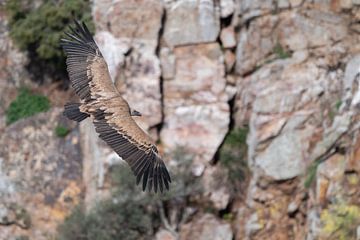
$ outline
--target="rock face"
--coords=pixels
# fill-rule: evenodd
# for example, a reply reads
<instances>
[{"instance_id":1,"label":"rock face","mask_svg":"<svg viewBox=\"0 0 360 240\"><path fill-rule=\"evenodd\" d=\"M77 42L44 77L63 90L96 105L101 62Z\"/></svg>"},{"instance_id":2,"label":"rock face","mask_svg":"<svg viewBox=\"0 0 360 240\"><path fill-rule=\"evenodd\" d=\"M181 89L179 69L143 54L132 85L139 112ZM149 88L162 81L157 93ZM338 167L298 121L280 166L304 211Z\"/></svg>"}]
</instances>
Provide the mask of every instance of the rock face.
<instances>
[{"instance_id":1,"label":"rock face","mask_svg":"<svg viewBox=\"0 0 360 240\"><path fill-rule=\"evenodd\" d=\"M195 239L203 240L207 239L230 240L233 238L233 233L232 235L230 224L219 220L214 216L210 214L206 214L199 217L193 222L183 225L180 232L180 240Z\"/></svg>"},{"instance_id":2,"label":"rock face","mask_svg":"<svg viewBox=\"0 0 360 240\"><path fill-rule=\"evenodd\" d=\"M19 87L26 82L28 85L29 83L27 73L25 69L25 65L27 62L27 58L24 53L20 52L14 45L9 36L7 21L5 13L3 9L0 4L0 50L1 56L3 56L0 60L0 67L1 65L0 74L0 131L4 126L3 121L1 118L5 110L9 103L14 97L16 93L15 87Z\"/></svg>"},{"instance_id":3,"label":"rock face","mask_svg":"<svg viewBox=\"0 0 360 240\"><path fill-rule=\"evenodd\" d=\"M31 239L47 239L46 236L50 236L56 232L57 224L61 223L74 206L80 201L83 189L82 180L82 162L78 128L74 128L65 138L56 137L55 128L60 120L61 109L55 108L46 113L42 113L20 121L6 128L0 139L0 217L0 239L9 239L16 237L27 236ZM34 231L27 231L30 227Z\"/></svg>"},{"instance_id":4,"label":"rock face","mask_svg":"<svg viewBox=\"0 0 360 240\"><path fill-rule=\"evenodd\" d=\"M167 7L167 21L165 22L164 39L168 46L177 46L181 45L202 43L211 42L215 42L220 30L220 7L215 5L215 1L209 0L191 0L189 1L178 1L171 4ZM225 6L230 3L223 3L223 15L228 15L227 11L232 11L230 10L225 10Z\"/></svg>"},{"instance_id":5,"label":"rock face","mask_svg":"<svg viewBox=\"0 0 360 240\"><path fill-rule=\"evenodd\" d=\"M360 138L359 133L360 89L360 2L356 0L323 1L319 0L162 0L96 0L93 4L93 16L96 27L96 40L106 60L115 85L132 107L142 113L144 117L135 119L154 138L167 165L175 169L190 155L192 162L186 168L186 174L197 180L192 182L179 181L184 195L164 202L159 231L153 234L155 239L275 239L355 239L355 233L359 231L360 217L352 215L360 211ZM23 65L28 61L13 45L9 39L4 12L0 11L0 51L4 57L0 59L0 190L0 239L27 236L31 239L45 239L54 232L56 226L80 199L90 208L103 198L110 196L109 170L113 165L121 163L121 159L98 138L90 121L86 120L77 127L63 140L52 135L61 110L56 108L8 127L4 125L4 110L13 97L14 88L27 80ZM250 172L241 181L241 190L234 183L232 166L242 165L242 156L222 156L227 134L235 129L248 129L246 137L241 136L232 141L243 142L247 150L246 162ZM198 179L200 184L190 191ZM350 219L354 224L344 224ZM182 156L172 157L177 152Z\"/></svg>"},{"instance_id":6,"label":"rock face","mask_svg":"<svg viewBox=\"0 0 360 240\"><path fill-rule=\"evenodd\" d=\"M235 103L235 125L241 126L245 124L249 125L250 131L247 141L249 149L248 160L253 173L246 201L248 208L240 212L237 220L240 225L237 234L237 239L304 239L315 239L327 236L322 224L332 220L324 220L327 213L326 204L336 199L345 199L350 209L355 195L342 190L350 186L344 183L348 177L346 171L347 159L351 159L350 168L354 170L357 160L352 157L357 148L355 143L358 136L350 133L354 129L359 112L355 108L358 102L356 81L360 66L357 62L359 49L358 36L349 30L349 20L353 15L337 13L343 7L322 3L304 3L305 10L299 5L293 6L291 2L282 4L283 8L296 7L288 11L269 16L268 12L274 5L257 5L255 0L248 5L244 4L241 9L246 13L239 18L246 21L256 16L249 24L249 29L240 29L237 50L236 72L240 75L237 80L237 93ZM240 220L246 216L251 216L252 221L247 223ZM348 149L346 153L338 149ZM351 174L351 180L356 178ZM287 226L287 231L281 227Z\"/></svg>"},{"instance_id":7,"label":"rock face","mask_svg":"<svg viewBox=\"0 0 360 240\"><path fill-rule=\"evenodd\" d=\"M161 106L160 83L160 61L156 55L156 51L158 44L159 32L161 27L164 8L160 1L147 1L118 1L114 3L110 1L98 1L94 6L94 16L98 33L95 37L98 41L99 46L109 64L113 80L119 91L124 93L124 97L134 109L141 112L146 121L140 119L140 123L143 128L148 129L160 124L162 117ZM124 53L129 53L125 58Z\"/></svg>"},{"instance_id":8,"label":"rock face","mask_svg":"<svg viewBox=\"0 0 360 240\"><path fill-rule=\"evenodd\" d=\"M174 49L175 61L175 75L173 79L165 80L163 84L164 104L164 125L161 132L161 139L164 146L168 151L173 151L177 148L185 148L196 155L196 162L201 169L204 169L206 163L212 159L218 147L221 143L228 129L230 111L227 103L228 97L225 93L226 81L224 77L224 67L223 59L218 43L211 44L203 44L195 46L179 47Z\"/></svg>"}]
</instances>

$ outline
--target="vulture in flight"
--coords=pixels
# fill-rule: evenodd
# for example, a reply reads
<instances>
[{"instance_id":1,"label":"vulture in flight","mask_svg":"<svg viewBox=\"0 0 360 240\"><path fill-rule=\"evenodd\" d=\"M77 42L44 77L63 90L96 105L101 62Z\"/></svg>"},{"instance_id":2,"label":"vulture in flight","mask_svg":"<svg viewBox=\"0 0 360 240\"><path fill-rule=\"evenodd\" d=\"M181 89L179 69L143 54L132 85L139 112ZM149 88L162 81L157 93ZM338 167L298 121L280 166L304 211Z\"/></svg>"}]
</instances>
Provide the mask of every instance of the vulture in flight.
<instances>
[{"instance_id":1,"label":"vulture in flight","mask_svg":"<svg viewBox=\"0 0 360 240\"><path fill-rule=\"evenodd\" d=\"M75 21L75 28L70 28L70 32L66 32L67 38L61 39L61 44L67 56L66 64L71 84L76 93L81 98L81 103L67 103L64 107L64 114L67 118L79 122L90 117L100 138L106 142L117 154L129 164L135 176L137 185L142 180L142 187L144 192L145 189L163 192L164 188L169 189L169 184L171 181L168 171L163 161L160 157L157 149L150 137L137 125L133 118L135 116L142 116L139 112L130 108L126 100L124 100L112 82L108 69L107 64L86 25Z\"/></svg>"}]
</instances>

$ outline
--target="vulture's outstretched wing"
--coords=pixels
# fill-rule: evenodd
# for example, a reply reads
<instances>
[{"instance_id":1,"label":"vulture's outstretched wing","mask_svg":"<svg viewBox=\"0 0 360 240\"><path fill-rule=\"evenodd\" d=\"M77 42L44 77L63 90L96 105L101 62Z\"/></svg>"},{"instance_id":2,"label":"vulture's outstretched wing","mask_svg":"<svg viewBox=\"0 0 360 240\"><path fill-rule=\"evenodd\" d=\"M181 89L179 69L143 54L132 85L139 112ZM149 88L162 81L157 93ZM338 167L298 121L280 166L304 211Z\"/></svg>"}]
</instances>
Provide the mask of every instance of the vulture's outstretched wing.
<instances>
[{"instance_id":1,"label":"vulture's outstretched wing","mask_svg":"<svg viewBox=\"0 0 360 240\"><path fill-rule=\"evenodd\" d=\"M169 189L170 177L164 163L158 155L157 148L149 137L136 123L131 117L129 105L121 96L112 82L109 73L107 65L100 51L85 24L76 23L75 29L71 28L71 32L67 33L68 39L62 39L61 44L67 56L67 68L72 86L83 102L80 111L83 110L93 118L93 122L100 137L121 157L129 164L137 179L137 184L142 180L143 190L147 188L151 191L153 187L156 193L158 189L162 192L164 188Z\"/></svg>"}]
</instances>

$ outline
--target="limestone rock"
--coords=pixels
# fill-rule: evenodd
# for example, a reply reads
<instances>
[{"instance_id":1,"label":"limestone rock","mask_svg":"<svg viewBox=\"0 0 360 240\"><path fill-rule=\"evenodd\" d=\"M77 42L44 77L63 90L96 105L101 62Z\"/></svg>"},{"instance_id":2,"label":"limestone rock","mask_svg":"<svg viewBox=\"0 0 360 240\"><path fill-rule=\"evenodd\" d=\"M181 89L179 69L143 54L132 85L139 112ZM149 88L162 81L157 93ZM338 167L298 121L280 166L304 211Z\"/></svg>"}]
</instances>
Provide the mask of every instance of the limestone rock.
<instances>
[{"instance_id":1,"label":"limestone rock","mask_svg":"<svg viewBox=\"0 0 360 240\"><path fill-rule=\"evenodd\" d=\"M356 55L348 61L348 62L345 69L345 73L343 81L344 87L344 94L346 94L346 97L353 97L352 102L352 105L357 105L360 101L360 94L358 89L354 89L354 86L356 81L356 77L357 75L360 71L360 55ZM352 95L353 91L357 93L353 96Z\"/></svg>"},{"instance_id":2,"label":"limestone rock","mask_svg":"<svg viewBox=\"0 0 360 240\"><path fill-rule=\"evenodd\" d=\"M283 19L279 25L279 34L281 37L281 42L286 45L292 50L303 49L307 47L318 47L332 44L334 41L338 41L344 38L347 34L346 19L345 19L338 15L333 14L329 12L315 10L306 11L297 13L295 12L288 15L283 15Z\"/></svg>"},{"instance_id":3,"label":"limestone rock","mask_svg":"<svg viewBox=\"0 0 360 240\"><path fill-rule=\"evenodd\" d=\"M162 71L162 76L164 80L173 79L175 76L175 62L176 60L174 54L171 50L170 48L164 47L160 49L160 59Z\"/></svg>"},{"instance_id":4,"label":"limestone rock","mask_svg":"<svg viewBox=\"0 0 360 240\"><path fill-rule=\"evenodd\" d=\"M24 66L28 63L28 59L24 53L19 51L16 47L13 42L10 38L8 30L7 21L4 9L0 7L0 53L2 57L0 59L0 116L1 116L10 102L15 96L15 88L19 87L25 83L29 84L28 74ZM0 122L0 131L3 127Z\"/></svg>"},{"instance_id":5,"label":"limestone rock","mask_svg":"<svg viewBox=\"0 0 360 240\"><path fill-rule=\"evenodd\" d=\"M178 47L174 49L176 61L176 74L174 79L164 81L163 91L164 99L164 125L161 132L162 143L166 150L171 152L180 147L184 147L196 156L195 163L202 165L210 161L213 157L218 147L222 141L227 131L229 122L229 107L227 103L228 98L225 93L225 89L226 81L224 77L224 67L223 58L218 44L202 44L194 46Z\"/></svg>"},{"instance_id":6,"label":"limestone rock","mask_svg":"<svg viewBox=\"0 0 360 240\"><path fill-rule=\"evenodd\" d=\"M316 190L317 198L318 203L322 204L326 204L328 201L332 201L336 199L340 199L340 195L343 189L342 188L341 183L343 179L345 171L345 157L339 154L335 154L326 160L318 166L317 171L317 186Z\"/></svg>"},{"instance_id":7,"label":"limestone rock","mask_svg":"<svg viewBox=\"0 0 360 240\"><path fill-rule=\"evenodd\" d=\"M142 39L147 40L153 40L158 38L158 34L161 27L161 20L163 12L163 6L161 1L153 0L122 0L118 1L100 0L99 1L95 1L93 14L95 21L97 30L108 31L112 33L115 38Z\"/></svg>"},{"instance_id":8,"label":"limestone rock","mask_svg":"<svg viewBox=\"0 0 360 240\"><path fill-rule=\"evenodd\" d=\"M81 197L82 187L82 162L79 143L79 130L75 128L64 138L55 137L55 128L58 123L62 109L54 108L45 113L41 113L29 118L21 120L7 127L0 138L0 160L0 205L5 207L1 211L9 222L10 226L0 226L0 239L7 239L11 236L25 232L30 238L39 239L46 239L46 235L52 234L56 231L56 227L79 201ZM23 231L31 225L32 229L37 231ZM15 214L15 220L10 216Z\"/></svg>"},{"instance_id":9,"label":"limestone rock","mask_svg":"<svg viewBox=\"0 0 360 240\"><path fill-rule=\"evenodd\" d=\"M223 47L226 48L234 48L236 46L236 42L234 29L231 25L230 27L224 28L221 30L220 39Z\"/></svg>"},{"instance_id":10,"label":"limestone rock","mask_svg":"<svg viewBox=\"0 0 360 240\"><path fill-rule=\"evenodd\" d=\"M123 63L124 65L125 57L125 53L127 53L130 49L130 45L129 41L121 40L115 37L111 32L105 31L100 31L94 36L101 52L107 63L110 74L113 80L114 81L119 73L118 74L119 69L118 69Z\"/></svg>"},{"instance_id":11,"label":"limestone rock","mask_svg":"<svg viewBox=\"0 0 360 240\"><path fill-rule=\"evenodd\" d=\"M291 7L294 7L292 8L300 6L303 2L305 0L289 0L289 1L291 5Z\"/></svg>"},{"instance_id":12,"label":"limestone rock","mask_svg":"<svg viewBox=\"0 0 360 240\"><path fill-rule=\"evenodd\" d=\"M242 29L239 34L238 38L238 42L236 50L236 72L241 75L253 70L262 59L266 56L271 53L275 44L272 35L273 31L278 21L278 16L267 16L255 20L250 23L249 30Z\"/></svg>"},{"instance_id":13,"label":"limestone rock","mask_svg":"<svg viewBox=\"0 0 360 240\"><path fill-rule=\"evenodd\" d=\"M308 151L309 145L314 133L321 121L319 118L321 114L312 110L323 101L330 101L331 97L321 94L327 90L323 87L331 83L332 86L340 86L340 77L336 76L334 80L326 76L325 72L321 70L312 62L306 62L300 65L294 64L289 60L285 68L286 61L282 60L278 60L261 69L244 82L248 90L242 88L241 99L246 102L237 103L239 110L244 111L250 106L252 113L250 117L250 134L248 139L249 149L249 157L250 163L260 167L267 175L279 180L282 179L288 179L300 175L306 167L305 159L307 155L314 159L324 152L326 148L315 147L309 156ZM329 148L338 137L341 132L348 128L348 116L343 118L335 117L332 127L324 134L324 140ZM315 116L320 122L315 122L299 129L295 129L304 123L311 116ZM270 142L266 141L272 137L276 137ZM292 117L289 119L289 112ZM319 81L313 81L314 78ZM240 87L245 85L241 84Z\"/></svg>"},{"instance_id":14,"label":"limestone rock","mask_svg":"<svg viewBox=\"0 0 360 240\"><path fill-rule=\"evenodd\" d=\"M240 13L242 16L242 22L245 22L252 18L258 17L269 13L273 10L275 9L275 5L274 5L272 0L239 0L241 1L237 1L239 9L240 9Z\"/></svg>"},{"instance_id":15,"label":"limestone rock","mask_svg":"<svg viewBox=\"0 0 360 240\"><path fill-rule=\"evenodd\" d=\"M226 170L219 167L221 166L212 166L205 169L202 179L204 188L204 196L211 201L216 209L221 210L225 209L229 203L230 199L230 191L229 186L232 185L228 182Z\"/></svg>"},{"instance_id":16,"label":"limestone rock","mask_svg":"<svg viewBox=\"0 0 360 240\"><path fill-rule=\"evenodd\" d=\"M249 29L240 31L238 39L237 50L237 54L236 72L242 75L253 70L258 66L271 54L279 54L276 50L276 45L280 44L285 51L287 47L290 51L297 51L309 48L330 46L335 42L339 41L347 36L348 32L347 25L349 20L338 15L328 12L316 10L307 10L305 11L295 11L272 16L273 15L267 15L250 22ZM267 61L271 61L272 57Z\"/></svg>"},{"instance_id":17,"label":"limestone rock","mask_svg":"<svg viewBox=\"0 0 360 240\"><path fill-rule=\"evenodd\" d=\"M142 128L146 130L159 124L162 118L161 107L160 82L161 71L159 58L156 55L156 51L159 31L162 26L162 18L164 10L161 2L155 0L147 1L95 1L93 14L96 21L96 28L103 31L98 32L96 38L105 58L109 65L109 69L115 84L124 97L129 103L131 107L142 113L144 117L136 119ZM124 53L129 54L125 59Z\"/></svg>"},{"instance_id":18,"label":"limestone rock","mask_svg":"<svg viewBox=\"0 0 360 240\"><path fill-rule=\"evenodd\" d=\"M298 132L294 131L292 132L288 132L276 138L263 153L258 155L254 163L261 168L265 173L267 175L277 180L290 179L303 173L305 166L303 157L302 153L306 150L307 146L304 142L310 133L311 132Z\"/></svg>"},{"instance_id":19,"label":"limestone rock","mask_svg":"<svg viewBox=\"0 0 360 240\"><path fill-rule=\"evenodd\" d=\"M250 217L248 222L246 223L245 228L246 236L250 236L258 231L263 228L263 225L258 222L258 215L255 213L253 213Z\"/></svg>"},{"instance_id":20,"label":"limestone rock","mask_svg":"<svg viewBox=\"0 0 360 240\"><path fill-rule=\"evenodd\" d=\"M220 32L220 11L219 7L215 5L215 1L211 0L191 0L187 1L178 1L167 8L167 20L165 24L164 35L165 41L170 47L188 44L193 44L211 42L215 42Z\"/></svg>"},{"instance_id":21,"label":"limestone rock","mask_svg":"<svg viewBox=\"0 0 360 240\"><path fill-rule=\"evenodd\" d=\"M221 0L220 3L220 7L221 17L224 18L228 17L232 14L234 13L235 8L235 4L234 0Z\"/></svg>"},{"instance_id":22,"label":"limestone rock","mask_svg":"<svg viewBox=\"0 0 360 240\"><path fill-rule=\"evenodd\" d=\"M280 9L285 9L290 7L290 2L287 0L278 0L277 3L277 7Z\"/></svg>"},{"instance_id":23,"label":"limestone rock","mask_svg":"<svg viewBox=\"0 0 360 240\"><path fill-rule=\"evenodd\" d=\"M236 61L236 57L234 53L230 50L226 50L224 56L225 64L226 68L226 72L231 72L234 66Z\"/></svg>"},{"instance_id":24,"label":"limestone rock","mask_svg":"<svg viewBox=\"0 0 360 240\"><path fill-rule=\"evenodd\" d=\"M162 229L156 233L155 238L157 240L175 240L177 239L172 233L167 230Z\"/></svg>"},{"instance_id":25,"label":"limestone rock","mask_svg":"<svg viewBox=\"0 0 360 240\"><path fill-rule=\"evenodd\" d=\"M198 217L191 222L183 225L180 230L180 240L196 239L201 240L213 239L220 240L231 240L233 237L233 233L232 233L230 224L219 220L214 216L210 214L205 214Z\"/></svg>"}]
</instances>

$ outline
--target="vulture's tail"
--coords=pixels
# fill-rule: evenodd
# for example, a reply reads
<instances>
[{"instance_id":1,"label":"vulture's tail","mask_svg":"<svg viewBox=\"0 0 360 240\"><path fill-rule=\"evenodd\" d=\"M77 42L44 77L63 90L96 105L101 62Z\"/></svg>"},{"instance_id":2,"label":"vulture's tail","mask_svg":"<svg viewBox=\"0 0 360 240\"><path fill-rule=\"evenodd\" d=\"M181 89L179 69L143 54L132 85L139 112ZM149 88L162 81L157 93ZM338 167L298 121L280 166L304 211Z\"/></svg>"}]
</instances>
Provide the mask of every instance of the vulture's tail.
<instances>
[{"instance_id":1,"label":"vulture's tail","mask_svg":"<svg viewBox=\"0 0 360 240\"><path fill-rule=\"evenodd\" d=\"M81 104L79 103L66 103L64 107L64 111L63 115L70 119L75 121L80 122L90 116L89 114L81 112L79 108Z\"/></svg>"}]
</instances>

